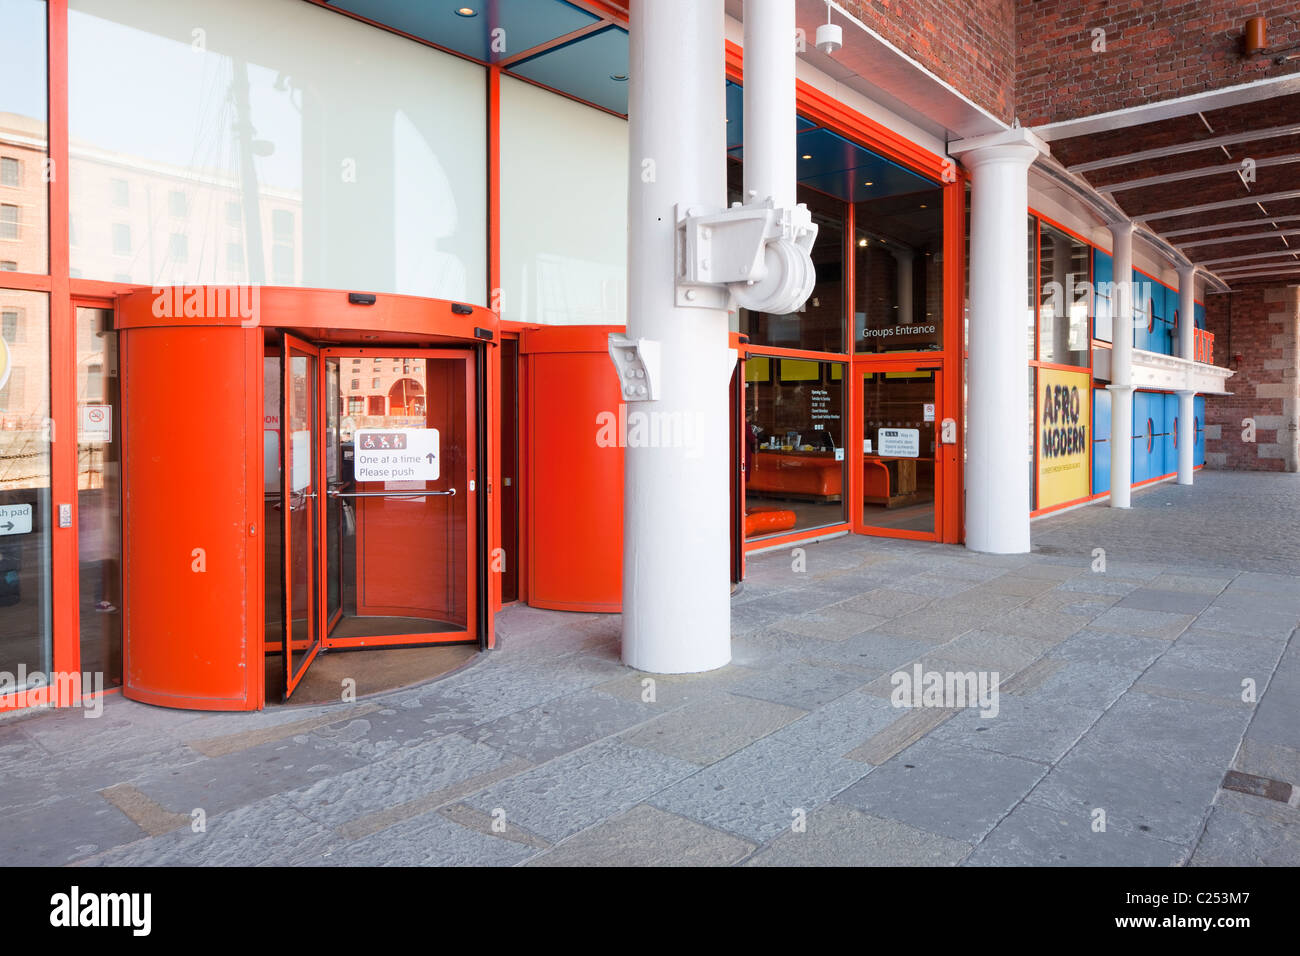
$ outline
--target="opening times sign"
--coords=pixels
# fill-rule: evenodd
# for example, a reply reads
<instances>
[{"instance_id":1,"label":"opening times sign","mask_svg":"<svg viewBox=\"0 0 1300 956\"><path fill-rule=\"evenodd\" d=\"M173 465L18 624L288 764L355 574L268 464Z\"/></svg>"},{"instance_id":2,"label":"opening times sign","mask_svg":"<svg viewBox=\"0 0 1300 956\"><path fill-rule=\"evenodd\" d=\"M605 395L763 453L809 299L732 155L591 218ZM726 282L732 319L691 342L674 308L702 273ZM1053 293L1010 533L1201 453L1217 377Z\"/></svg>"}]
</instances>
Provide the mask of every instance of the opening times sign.
<instances>
[{"instance_id":1,"label":"opening times sign","mask_svg":"<svg viewBox=\"0 0 1300 956\"><path fill-rule=\"evenodd\" d=\"M1039 367L1037 378L1036 409L1038 428L1038 508L1046 508L1087 497L1090 492L1089 455L1091 444L1091 395L1089 374Z\"/></svg>"}]
</instances>

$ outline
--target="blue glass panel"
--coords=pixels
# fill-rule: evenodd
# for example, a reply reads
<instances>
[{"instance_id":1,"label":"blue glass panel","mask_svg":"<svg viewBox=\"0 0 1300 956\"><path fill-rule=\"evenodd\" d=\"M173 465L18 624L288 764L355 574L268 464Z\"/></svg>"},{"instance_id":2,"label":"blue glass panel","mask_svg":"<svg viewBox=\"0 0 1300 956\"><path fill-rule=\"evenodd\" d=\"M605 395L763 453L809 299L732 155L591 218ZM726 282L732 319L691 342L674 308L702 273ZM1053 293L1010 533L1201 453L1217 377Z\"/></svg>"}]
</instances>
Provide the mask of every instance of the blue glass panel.
<instances>
[{"instance_id":1,"label":"blue glass panel","mask_svg":"<svg viewBox=\"0 0 1300 956\"><path fill-rule=\"evenodd\" d=\"M1196 438L1194 453L1194 466L1203 466L1205 462L1205 449L1206 445L1205 426L1205 398L1197 395L1194 399L1195 424Z\"/></svg>"},{"instance_id":2,"label":"blue glass panel","mask_svg":"<svg viewBox=\"0 0 1300 956\"><path fill-rule=\"evenodd\" d=\"M592 24L600 18L561 0L468 0L462 3L446 2L411 2L407 0L337 0L331 5L482 61L497 60L516 55ZM455 10L462 6L477 10L475 17L461 17ZM625 73L627 65L625 56L621 69Z\"/></svg>"},{"instance_id":3,"label":"blue glass panel","mask_svg":"<svg viewBox=\"0 0 1300 956\"><path fill-rule=\"evenodd\" d=\"M1093 390L1093 437L1092 494L1099 494L1109 490L1111 398L1110 392L1103 388Z\"/></svg>"},{"instance_id":4,"label":"blue glass panel","mask_svg":"<svg viewBox=\"0 0 1300 956\"><path fill-rule=\"evenodd\" d=\"M627 114L628 84L613 77L625 76L628 69L628 34L622 28L611 26L537 55L510 67L511 72L620 114Z\"/></svg>"},{"instance_id":5,"label":"blue glass panel","mask_svg":"<svg viewBox=\"0 0 1300 956\"><path fill-rule=\"evenodd\" d=\"M1177 461L1178 453L1174 438L1176 426L1181 433L1181 422L1175 425L1178 420L1178 411L1179 399L1177 395L1172 393L1164 393L1163 398L1164 402L1163 425L1164 436L1161 440L1163 464L1158 473L1163 475L1177 472L1178 465ZM1184 439L1180 432L1179 441Z\"/></svg>"},{"instance_id":6,"label":"blue glass panel","mask_svg":"<svg viewBox=\"0 0 1300 956\"><path fill-rule=\"evenodd\" d=\"M728 80L726 88L727 146L729 151L740 148L743 143L743 90L741 86Z\"/></svg>"},{"instance_id":7,"label":"blue glass panel","mask_svg":"<svg viewBox=\"0 0 1300 956\"><path fill-rule=\"evenodd\" d=\"M1148 435L1159 430L1155 423L1155 417L1162 417L1159 409L1163 407L1155 401L1161 397L1147 392L1138 391L1134 393L1133 462L1133 482L1138 483L1155 476L1157 472L1153 470L1155 457L1161 453L1158 441L1152 441L1152 448L1148 451Z\"/></svg>"},{"instance_id":8,"label":"blue glass panel","mask_svg":"<svg viewBox=\"0 0 1300 956\"><path fill-rule=\"evenodd\" d=\"M739 158L742 154L738 151L743 145L743 86L728 79L726 86L727 134L727 146L729 153ZM816 124L801 116L796 116L796 131L800 132L817 128Z\"/></svg>"},{"instance_id":9,"label":"blue glass panel","mask_svg":"<svg viewBox=\"0 0 1300 956\"><path fill-rule=\"evenodd\" d=\"M1195 328L1206 329L1206 318L1204 305L1199 303L1195 305Z\"/></svg>"}]
</instances>

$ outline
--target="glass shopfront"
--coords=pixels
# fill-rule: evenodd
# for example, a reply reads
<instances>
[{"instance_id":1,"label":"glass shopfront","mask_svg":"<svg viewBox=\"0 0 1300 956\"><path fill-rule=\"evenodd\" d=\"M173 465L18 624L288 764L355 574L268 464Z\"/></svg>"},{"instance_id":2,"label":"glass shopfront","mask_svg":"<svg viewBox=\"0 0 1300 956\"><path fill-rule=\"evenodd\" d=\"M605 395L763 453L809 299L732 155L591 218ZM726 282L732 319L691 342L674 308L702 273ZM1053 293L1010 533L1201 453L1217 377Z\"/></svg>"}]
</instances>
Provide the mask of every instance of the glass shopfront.
<instances>
[{"instance_id":1,"label":"glass shopfront","mask_svg":"<svg viewBox=\"0 0 1300 956\"><path fill-rule=\"evenodd\" d=\"M51 581L52 537L51 526L51 454L49 312L48 297L42 293L0 290L0 694L23 689L34 681L42 683L51 669L52 598Z\"/></svg>"},{"instance_id":2,"label":"glass shopfront","mask_svg":"<svg viewBox=\"0 0 1300 956\"><path fill-rule=\"evenodd\" d=\"M844 404L845 364L752 355L746 365L745 423L748 446L746 484L747 512L764 516L752 522L768 532L799 531L836 524L845 520L847 464L845 450Z\"/></svg>"},{"instance_id":3,"label":"glass shopfront","mask_svg":"<svg viewBox=\"0 0 1300 956\"><path fill-rule=\"evenodd\" d=\"M937 351L943 348L943 191L934 186L861 201L855 205L854 255L855 259L855 350L859 353Z\"/></svg>"}]
</instances>

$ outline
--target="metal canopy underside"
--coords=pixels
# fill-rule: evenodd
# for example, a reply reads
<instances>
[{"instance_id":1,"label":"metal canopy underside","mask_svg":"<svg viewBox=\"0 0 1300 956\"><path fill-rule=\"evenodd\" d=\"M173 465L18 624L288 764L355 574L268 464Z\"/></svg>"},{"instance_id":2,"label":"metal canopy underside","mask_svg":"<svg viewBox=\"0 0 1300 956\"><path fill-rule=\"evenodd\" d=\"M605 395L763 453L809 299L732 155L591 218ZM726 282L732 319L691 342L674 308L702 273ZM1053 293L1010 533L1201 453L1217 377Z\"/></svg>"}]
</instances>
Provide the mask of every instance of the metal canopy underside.
<instances>
[{"instance_id":1,"label":"metal canopy underside","mask_svg":"<svg viewBox=\"0 0 1300 956\"><path fill-rule=\"evenodd\" d=\"M1152 121L1140 123L1142 108L1115 119L1115 128L1103 131L1075 120L1050 133L1053 158L1110 199L1127 216L1165 239L1193 264L1200 265L1234 288L1250 284L1300 280L1300 95L1279 84L1278 95L1197 112L1197 98L1188 98L1182 115L1169 116L1169 104L1154 104L1146 109ZM1206 96L1206 103L1222 102Z\"/></svg>"}]
</instances>

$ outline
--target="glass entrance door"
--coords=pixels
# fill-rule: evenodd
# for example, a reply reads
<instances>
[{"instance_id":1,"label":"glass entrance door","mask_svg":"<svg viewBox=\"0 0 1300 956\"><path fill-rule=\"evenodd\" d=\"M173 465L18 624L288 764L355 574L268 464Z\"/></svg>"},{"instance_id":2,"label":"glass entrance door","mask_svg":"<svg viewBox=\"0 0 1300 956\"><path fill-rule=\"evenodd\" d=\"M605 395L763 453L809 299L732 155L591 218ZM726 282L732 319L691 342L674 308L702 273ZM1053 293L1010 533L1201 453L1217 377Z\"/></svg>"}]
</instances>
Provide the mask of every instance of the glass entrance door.
<instances>
[{"instance_id":1,"label":"glass entrance door","mask_svg":"<svg viewBox=\"0 0 1300 956\"><path fill-rule=\"evenodd\" d=\"M286 700L293 693L319 650L466 642L476 639L477 423L475 366L469 350L317 348L286 334L282 347L279 447L283 593L281 599Z\"/></svg>"},{"instance_id":2,"label":"glass entrance door","mask_svg":"<svg viewBox=\"0 0 1300 956\"><path fill-rule=\"evenodd\" d=\"M325 426L326 546L327 648L362 647L463 642L475 639L477 499L476 398L473 356L468 350L417 350L330 348L322 351L325 368Z\"/></svg>"},{"instance_id":3,"label":"glass entrance door","mask_svg":"<svg viewBox=\"0 0 1300 956\"><path fill-rule=\"evenodd\" d=\"M283 559L283 634L284 688L285 700L290 697L320 649L323 631L320 577L321 511L322 486L319 477L320 392L319 383L320 353L315 347L286 334L282 346L283 366L281 396L281 496Z\"/></svg>"},{"instance_id":4,"label":"glass entrance door","mask_svg":"<svg viewBox=\"0 0 1300 956\"><path fill-rule=\"evenodd\" d=\"M857 531L901 537L937 538L936 502L941 500L942 473L939 465L941 408L941 371L937 368L891 366L863 371L861 420L862 452L862 498L855 521Z\"/></svg>"}]
</instances>

